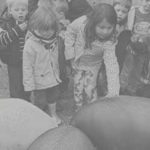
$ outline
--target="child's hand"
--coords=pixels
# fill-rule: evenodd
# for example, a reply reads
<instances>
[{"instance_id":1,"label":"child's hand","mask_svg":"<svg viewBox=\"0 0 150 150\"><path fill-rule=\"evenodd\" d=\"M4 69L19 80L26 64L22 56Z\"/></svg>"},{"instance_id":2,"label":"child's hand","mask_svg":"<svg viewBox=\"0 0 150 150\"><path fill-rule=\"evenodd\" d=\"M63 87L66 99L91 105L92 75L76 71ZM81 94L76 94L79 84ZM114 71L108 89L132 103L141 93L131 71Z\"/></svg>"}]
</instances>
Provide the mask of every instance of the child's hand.
<instances>
[{"instance_id":1,"label":"child's hand","mask_svg":"<svg viewBox=\"0 0 150 150\"><path fill-rule=\"evenodd\" d=\"M25 31L27 28L27 22L22 22L24 23L18 24L18 25L22 31Z\"/></svg>"}]
</instances>

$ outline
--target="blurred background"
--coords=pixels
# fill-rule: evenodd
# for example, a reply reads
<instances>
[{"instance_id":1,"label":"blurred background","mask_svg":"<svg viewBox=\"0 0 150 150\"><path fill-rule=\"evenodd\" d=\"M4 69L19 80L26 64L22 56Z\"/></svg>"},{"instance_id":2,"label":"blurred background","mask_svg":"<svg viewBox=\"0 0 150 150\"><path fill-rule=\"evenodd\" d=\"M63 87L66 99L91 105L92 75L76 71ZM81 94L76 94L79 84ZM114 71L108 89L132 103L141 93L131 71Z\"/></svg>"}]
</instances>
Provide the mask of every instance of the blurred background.
<instances>
[{"instance_id":1,"label":"blurred background","mask_svg":"<svg viewBox=\"0 0 150 150\"><path fill-rule=\"evenodd\" d=\"M90 2L88 3L93 3L93 2L97 3L98 2L102 2L100 1L105 2L112 3L112 0L86 0ZM0 0L0 13L1 13L5 5L5 0ZM133 0L133 4L135 5L139 4L141 0Z\"/></svg>"}]
</instances>

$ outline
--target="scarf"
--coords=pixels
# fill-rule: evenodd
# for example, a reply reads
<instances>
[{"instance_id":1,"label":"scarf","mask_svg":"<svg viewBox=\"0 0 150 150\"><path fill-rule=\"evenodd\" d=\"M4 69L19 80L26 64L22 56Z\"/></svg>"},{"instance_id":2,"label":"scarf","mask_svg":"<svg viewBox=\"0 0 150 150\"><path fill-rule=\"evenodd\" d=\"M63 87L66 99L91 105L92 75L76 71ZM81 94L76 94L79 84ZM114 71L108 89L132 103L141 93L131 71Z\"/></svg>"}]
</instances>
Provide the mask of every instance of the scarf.
<instances>
[{"instance_id":1,"label":"scarf","mask_svg":"<svg viewBox=\"0 0 150 150\"><path fill-rule=\"evenodd\" d=\"M51 37L47 39L48 38L44 38L38 35L33 31L32 30L32 34L40 40L40 41L44 46L46 50L53 49L55 46L57 42L57 33L55 32Z\"/></svg>"}]
</instances>

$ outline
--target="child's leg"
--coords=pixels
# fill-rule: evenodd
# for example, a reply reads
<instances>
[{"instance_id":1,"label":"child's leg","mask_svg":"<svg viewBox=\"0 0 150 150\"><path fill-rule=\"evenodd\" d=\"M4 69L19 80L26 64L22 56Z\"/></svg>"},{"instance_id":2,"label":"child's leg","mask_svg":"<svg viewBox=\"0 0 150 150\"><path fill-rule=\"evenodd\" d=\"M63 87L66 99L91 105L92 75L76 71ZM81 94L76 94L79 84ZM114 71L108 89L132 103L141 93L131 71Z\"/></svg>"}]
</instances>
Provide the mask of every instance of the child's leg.
<instances>
[{"instance_id":1,"label":"child's leg","mask_svg":"<svg viewBox=\"0 0 150 150\"><path fill-rule=\"evenodd\" d=\"M85 71L80 70L82 71L76 70L76 71L74 75L74 99L77 107L77 111L83 104L83 96L84 82L84 77Z\"/></svg>"},{"instance_id":2,"label":"child's leg","mask_svg":"<svg viewBox=\"0 0 150 150\"><path fill-rule=\"evenodd\" d=\"M35 90L34 93L34 105L35 105L47 113L49 113L48 110L48 104L47 100L46 89L42 90Z\"/></svg>"},{"instance_id":3,"label":"child's leg","mask_svg":"<svg viewBox=\"0 0 150 150\"><path fill-rule=\"evenodd\" d=\"M47 90L46 92L47 96L47 100L49 104L48 103L49 112L52 118L53 116L55 118L57 123L60 124L61 122L61 120L57 114L56 109L56 104L60 98L60 90L59 85L48 89Z\"/></svg>"},{"instance_id":4,"label":"child's leg","mask_svg":"<svg viewBox=\"0 0 150 150\"><path fill-rule=\"evenodd\" d=\"M97 81L98 69L96 70L91 70L93 69L86 71L85 76L85 81L84 79L85 83L84 81L84 87L86 95L86 101L89 103L91 103L97 100L97 90L96 85Z\"/></svg>"}]
</instances>

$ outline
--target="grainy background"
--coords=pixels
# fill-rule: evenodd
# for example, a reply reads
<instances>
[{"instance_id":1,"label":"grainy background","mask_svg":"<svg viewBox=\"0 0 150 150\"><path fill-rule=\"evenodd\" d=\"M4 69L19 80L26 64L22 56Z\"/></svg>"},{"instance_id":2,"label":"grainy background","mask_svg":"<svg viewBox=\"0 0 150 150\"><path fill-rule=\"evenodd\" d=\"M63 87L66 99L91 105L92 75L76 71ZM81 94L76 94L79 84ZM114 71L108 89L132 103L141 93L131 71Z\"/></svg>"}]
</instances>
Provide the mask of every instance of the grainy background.
<instances>
[{"instance_id":1,"label":"grainy background","mask_svg":"<svg viewBox=\"0 0 150 150\"><path fill-rule=\"evenodd\" d=\"M0 13L5 4L5 0L0 0ZM87 0L90 1L95 1L100 2L101 1L108 2L112 2L112 0ZM140 4L138 3L142 0L133 0L133 4Z\"/></svg>"}]
</instances>

